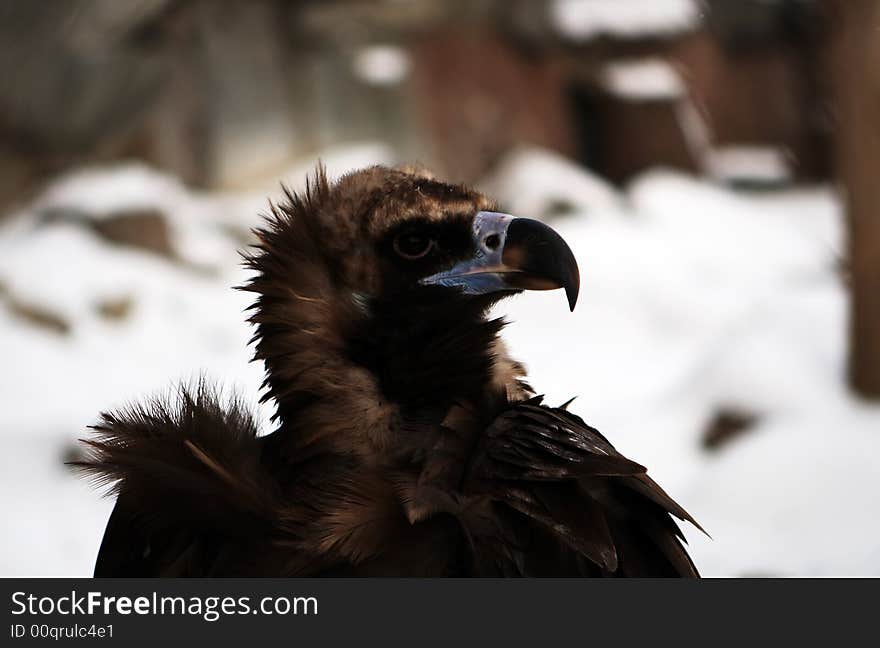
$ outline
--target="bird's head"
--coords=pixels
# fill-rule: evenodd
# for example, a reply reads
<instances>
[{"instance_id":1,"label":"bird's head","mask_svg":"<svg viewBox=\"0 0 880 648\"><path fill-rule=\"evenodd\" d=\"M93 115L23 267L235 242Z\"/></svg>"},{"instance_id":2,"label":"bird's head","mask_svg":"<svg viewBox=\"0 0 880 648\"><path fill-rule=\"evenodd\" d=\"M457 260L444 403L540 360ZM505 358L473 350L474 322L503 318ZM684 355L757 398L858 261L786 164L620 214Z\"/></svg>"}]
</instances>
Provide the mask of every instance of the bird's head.
<instances>
[{"instance_id":1,"label":"bird's head","mask_svg":"<svg viewBox=\"0 0 880 648\"><path fill-rule=\"evenodd\" d=\"M490 346L501 324L489 326L484 317L489 306L502 297L526 290L564 289L570 309L575 307L579 286L578 268L570 248L555 231L538 221L500 213L492 200L470 188L440 182L423 171L376 166L351 173L330 184L321 167L302 193L288 193L286 203L275 207L266 227L257 231L260 243L248 262L257 273L248 289L259 294L252 319L257 325L257 356L266 360L271 397L279 398L296 373L301 384L304 372L328 366L327 355L346 356L378 377L383 393L398 392L405 386L389 387L390 382L417 384L419 371L444 363L451 381L492 361ZM415 353L418 359L403 367L401 358ZM325 351L321 360L308 358L319 349ZM472 336L464 329L473 321ZM437 382L438 369L430 380Z\"/></svg>"},{"instance_id":2,"label":"bird's head","mask_svg":"<svg viewBox=\"0 0 880 648\"><path fill-rule=\"evenodd\" d=\"M565 241L551 228L538 221L497 212L493 200L469 188L437 181L424 171L376 166L346 175L331 186L320 169L307 191L299 196L288 195L288 203L276 209L271 230L262 236L264 243L287 243L287 249L276 248L279 257L302 255L311 263L319 262L333 285L334 294L347 291L356 302L429 299L440 302L468 296L506 295L525 290L564 289L570 309L574 309L579 289L579 272L574 256Z\"/></svg>"}]
</instances>

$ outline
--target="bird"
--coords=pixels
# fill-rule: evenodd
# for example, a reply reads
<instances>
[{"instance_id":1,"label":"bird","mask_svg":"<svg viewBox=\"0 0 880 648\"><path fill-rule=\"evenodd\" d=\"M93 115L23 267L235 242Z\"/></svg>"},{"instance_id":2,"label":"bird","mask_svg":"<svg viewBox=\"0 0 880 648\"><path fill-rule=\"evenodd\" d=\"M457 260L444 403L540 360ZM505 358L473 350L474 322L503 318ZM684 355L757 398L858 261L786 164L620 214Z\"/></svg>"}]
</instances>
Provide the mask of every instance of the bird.
<instances>
[{"instance_id":1,"label":"bird","mask_svg":"<svg viewBox=\"0 0 880 648\"><path fill-rule=\"evenodd\" d=\"M76 467L117 497L93 568L95 577L279 577L699 577L678 522L698 523L635 463L618 452L606 437L564 406L552 407L528 385L525 366L511 357L500 336L506 321L491 314L498 301L527 290L562 290L572 311L580 290L580 273L572 249L556 231L542 221L503 213L495 201L469 186L444 182L419 166L370 166L331 180L320 163L299 192L288 191L268 209L244 258L249 280L238 288L255 295L247 317L253 328L254 360L265 364L262 401L274 405L270 432L261 432L254 410L240 397L225 397L205 379L99 416Z\"/></svg>"}]
</instances>

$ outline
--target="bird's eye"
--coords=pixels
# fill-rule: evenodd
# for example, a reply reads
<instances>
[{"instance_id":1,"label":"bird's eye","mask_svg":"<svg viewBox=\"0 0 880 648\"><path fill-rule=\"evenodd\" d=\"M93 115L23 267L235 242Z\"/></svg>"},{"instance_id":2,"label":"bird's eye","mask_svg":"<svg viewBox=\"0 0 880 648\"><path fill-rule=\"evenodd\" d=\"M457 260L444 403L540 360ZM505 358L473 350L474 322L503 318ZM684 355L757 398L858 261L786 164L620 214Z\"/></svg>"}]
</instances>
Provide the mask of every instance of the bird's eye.
<instances>
[{"instance_id":1,"label":"bird's eye","mask_svg":"<svg viewBox=\"0 0 880 648\"><path fill-rule=\"evenodd\" d=\"M434 248L434 240L418 232L409 231L398 235L394 240L394 249L397 254L406 259L413 260L425 257Z\"/></svg>"}]
</instances>

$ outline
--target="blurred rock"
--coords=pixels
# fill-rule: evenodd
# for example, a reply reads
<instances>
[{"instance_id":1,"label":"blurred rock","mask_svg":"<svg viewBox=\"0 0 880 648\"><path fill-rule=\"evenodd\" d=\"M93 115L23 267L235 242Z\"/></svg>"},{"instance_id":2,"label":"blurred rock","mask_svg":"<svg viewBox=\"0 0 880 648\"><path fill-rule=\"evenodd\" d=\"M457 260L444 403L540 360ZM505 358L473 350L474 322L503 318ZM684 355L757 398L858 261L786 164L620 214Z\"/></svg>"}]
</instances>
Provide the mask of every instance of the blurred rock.
<instances>
[{"instance_id":1,"label":"blurred rock","mask_svg":"<svg viewBox=\"0 0 880 648\"><path fill-rule=\"evenodd\" d=\"M105 299L95 304L95 310L99 316L107 320L118 321L125 319L130 315L134 305L134 300L132 296L128 295L122 297Z\"/></svg>"},{"instance_id":2,"label":"blurred rock","mask_svg":"<svg viewBox=\"0 0 880 648\"><path fill-rule=\"evenodd\" d=\"M68 321L58 314L41 305L29 303L8 293L4 293L0 286L0 299L4 302L8 311L12 316L29 325L60 335L70 334L71 326Z\"/></svg>"},{"instance_id":3,"label":"blurred rock","mask_svg":"<svg viewBox=\"0 0 880 648\"><path fill-rule=\"evenodd\" d=\"M702 446L706 449L714 452L719 450L733 440L742 436L757 424L759 417L756 413L739 408L723 407L717 410L704 431L702 437Z\"/></svg>"},{"instance_id":4,"label":"blurred rock","mask_svg":"<svg viewBox=\"0 0 880 648\"><path fill-rule=\"evenodd\" d=\"M59 222L74 224L88 228L105 241L112 244L136 248L162 256L168 259L178 261L179 257L174 247L166 215L159 209L150 207L121 209L105 214L93 214L75 207L51 207L40 212L38 222L42 225Z\"/></svg>"},{"instance_id":5,"label":"blurred rock","mask_svg":"<svg viewBox=\"0 0 880 648\"><path fill-rule=\"evenodd\" d=\"M550 219L575 212L580 216L617 213L624 207L622 197L610 183L584 169L569 159L547 150L536 148L521 148L505 156L499 165L478 185L483 191L499 200L504 210L534 218Z\"/></svg>"},{"instance_id":6,"label":"blurred rock","mask_svg":"<svg viewBox=\"0 0 880 648\"><path fill-rule=\"evenodd\" d=\"M119 211L103 217L91 219L88 223L92 230L106 241L116 244L139 248L171 259L177 258L172 242L165 215L157 209L149 209Z\"/></svg>"},{"instance_id":7,"label":"blurred rock","mask_svg":"<svg viewBox=\"0 0 880 648\"><path fill-rule=\"evenodd\" d=\"M87 453L83 444L79 442L74 442L65 440L61 445L59 456L59 460L63 468L75 471L77 469L68 464L83 461L87 458Z\"/></svg>"}]
</instances>

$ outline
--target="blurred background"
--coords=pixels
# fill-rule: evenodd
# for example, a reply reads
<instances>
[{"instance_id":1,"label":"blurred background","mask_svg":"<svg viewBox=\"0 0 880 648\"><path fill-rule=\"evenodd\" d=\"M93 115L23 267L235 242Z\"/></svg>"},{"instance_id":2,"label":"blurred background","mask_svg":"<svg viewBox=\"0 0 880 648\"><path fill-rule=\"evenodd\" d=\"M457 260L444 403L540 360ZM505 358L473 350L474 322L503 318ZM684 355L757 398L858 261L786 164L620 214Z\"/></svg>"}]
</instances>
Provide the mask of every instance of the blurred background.
<instances>
[{"instance_id":1,"label":"blurred background","mask_svg":"<svg viewBox=\"0 0 880 648\"><path fill-rule=\"evenodd\" d=\"M697 566L708 576L880 576L880 152L880 2L873 0L62 0L54 2L1 1L0 6L0 364L1 576L89 576L111 504L64 467L98 412L206 375L256 404L263 367L251 363L243 311L250 298L230 289L246 279L237 257L282 181L296 190L320 157L334 176L371 163L421 162L446 179L471 183L497 197L507 211L551 222L574 248L582 271L581 300L573 316L557 293L530 293L502 305L508 344L552 404L578 395L572 409L599 428L626 454L650 467L651 474L703 524L713 539L686 530Z\"/></svg>"}]
</instances>

